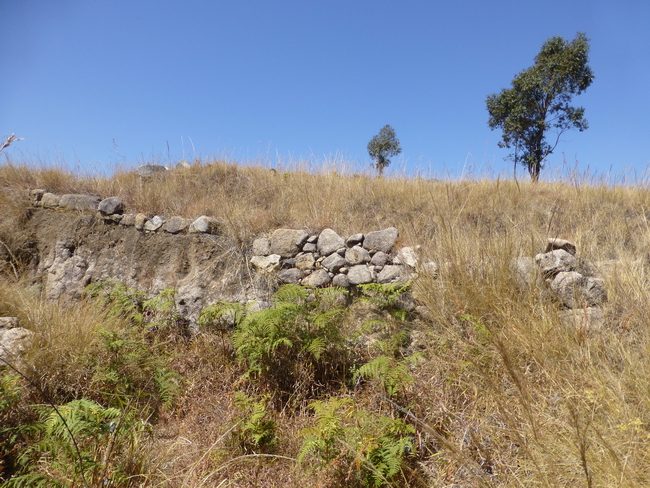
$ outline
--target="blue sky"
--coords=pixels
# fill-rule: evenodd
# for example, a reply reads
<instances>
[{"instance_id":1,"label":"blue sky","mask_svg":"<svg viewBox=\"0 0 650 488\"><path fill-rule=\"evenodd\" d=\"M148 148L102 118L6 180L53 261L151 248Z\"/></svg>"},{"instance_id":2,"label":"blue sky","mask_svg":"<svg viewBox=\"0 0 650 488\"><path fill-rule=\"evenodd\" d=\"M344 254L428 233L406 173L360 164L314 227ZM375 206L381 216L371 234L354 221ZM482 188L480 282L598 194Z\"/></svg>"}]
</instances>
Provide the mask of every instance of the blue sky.
<instances>
[{"instance_id":1,"label":"blue sky","mask_svg":"<svg viewBox=\"0 0 650 488\"><path fill-rule=\"evenodd\" d=\"M558 34L570 40L581 30L591 39L590 64L596 76L593 85L573 102L586 108L589 130L566 132L542 174L542 179L562 166L564 158L569 166L602 174L644 174L650 161L650 3L646 0L548 0L540 3L523 0L470 0L457 2L360 0L301 1L99 0L0 0L0 46L3 56L0 84L0 137L13 133L25 139L5 151L12 161L32 161L106 172L120 166L132 167L147 161L167 164L183 157L225 157L245 163L261 160L270 165L285 165L304 160L318 168L324 161L345 160L350 167L363 171L371 166L366 144L387 123L395 129L403 150L386 172L460 177L463 173L512 175L512 163L502 160L509 152L496 146L502 134L487 127L486 96L509 86L515 74L528 67L546 39Z\"/></svg>"}]
</instances>

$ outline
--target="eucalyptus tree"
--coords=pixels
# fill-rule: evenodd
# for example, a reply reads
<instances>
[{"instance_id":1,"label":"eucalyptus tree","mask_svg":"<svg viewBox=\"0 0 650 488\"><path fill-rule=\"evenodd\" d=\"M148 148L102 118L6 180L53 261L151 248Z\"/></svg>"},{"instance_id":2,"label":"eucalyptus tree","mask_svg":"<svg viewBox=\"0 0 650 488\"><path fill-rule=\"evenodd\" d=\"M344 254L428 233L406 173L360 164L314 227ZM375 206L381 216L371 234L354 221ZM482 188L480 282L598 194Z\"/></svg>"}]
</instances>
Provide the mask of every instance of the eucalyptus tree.
<instances>
[{"instance_id":1,"label":"eucalyptus tree","mask_svg":"<svg viewBox=\"0 0 650 488\"><path fill-rule=\"evenodd\" d=\"M380 133L372 138L367 147L369 155L375 162L374 166L378 170L380 177L383 173L383 171L390 163L389 157L395 156L401 153L400 143L396 136L394 129L389 125L385 125L380 131Z\"/></svg>"},{"instance_id":2,"label":"eucalyptus tree","mask_svg":"<svg viewBox=\"0 0 650 488\"><path fill-rule=\"evenodd\" d=\"M572 96L580 94L590 86L594 78L593 71L588 65L589 41L584 33L578 33L575 39L569 42L558 35L547 40L535 58L535 64L516 75L512 82L512 87L488 96L486 101L489 114L489 125L491 129L501 128L503 132L499 146L513 150L508 159L527 168L533 181L538 181L546 157L552 153L557 146L563 133L572 128L582 131L588 128L588 123L584 116L584 108L571 106ZM546 137L549 132L553 132L550 142Z\"/></svg>"}]
</instances>

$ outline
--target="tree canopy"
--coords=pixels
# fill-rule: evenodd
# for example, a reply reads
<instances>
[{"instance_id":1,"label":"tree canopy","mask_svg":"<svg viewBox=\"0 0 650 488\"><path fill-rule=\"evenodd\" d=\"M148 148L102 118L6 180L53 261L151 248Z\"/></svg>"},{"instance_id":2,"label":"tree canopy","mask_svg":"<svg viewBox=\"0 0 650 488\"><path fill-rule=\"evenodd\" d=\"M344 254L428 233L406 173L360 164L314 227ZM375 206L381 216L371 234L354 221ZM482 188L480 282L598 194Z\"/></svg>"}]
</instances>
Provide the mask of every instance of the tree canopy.
<instances>
[{"instance_id":1,"label":"tree canopy","mask_svg":"<svg viewBox=\"0 0 650 488\"><path fill-rule=\"evenodd\" d=\"M588 123L584 116L584 108L570 106L572 95L578 95L591 85L594 78L593 71L588 65L589 40L584 33L578 33L575 39L569 43L560 36L552 37L545 42L535 60L535 65L516 75L512 82L512 88L504 89L498 94L489 95L486 100L489 117L488 123L491 129L502 128L503 134L499 146L514 150L507 158L527 168L533 181L537 181L545 159L553 152L560 140L560 136L569 129L574 128L582 131L588 128ZM550 143L546 140L546 135L551 130L555 131Z\"/></svg>"},{"instance_id":2,"label":"tree canopy","mask_svg":"<svg viewBox=\"0 0 650 488\"><path fill-rule=\"evenodd\" d=\"M401 153L400 143L396 136L394 129L390 125L386 125L381 129L379 134L373 137L367 146L370 157L375 161L375 168L378 170L380 177L383 173L383 171L390 163L389 157L395 156Z\"/></svg>"}]
</instances>

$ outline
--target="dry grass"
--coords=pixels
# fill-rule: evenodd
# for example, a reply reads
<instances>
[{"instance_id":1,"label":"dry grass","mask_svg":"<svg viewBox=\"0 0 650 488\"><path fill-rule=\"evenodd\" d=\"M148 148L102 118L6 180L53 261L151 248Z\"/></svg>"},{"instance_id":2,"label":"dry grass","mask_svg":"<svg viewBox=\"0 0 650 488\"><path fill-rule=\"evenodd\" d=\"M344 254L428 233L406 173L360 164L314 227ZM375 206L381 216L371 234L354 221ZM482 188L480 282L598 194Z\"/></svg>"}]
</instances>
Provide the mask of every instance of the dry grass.
<instances>
[{"instance_id":1,"label":"dry grass","mask_svg":"<svg viewBox=\"0 0 650 488\"><path fill-rule=\"evenodd\" d=\"M418 437L422 455L416 462L423 486L647 486L650 482L650 306L647 259L649 236L650 191L642 186L610 186L587 183L540 183L482 180L447 181L343 175L332 171L282 173L260 167L242 167L213 160L144 181L133 173L121 172L109 178L81 178L61 170L6 165L0 168L0 203L4 214L0 229L0 239L15 255L21 247L20 229L26 216L26 190L39 187L61 194L82 192L123 197L130 211L171 216L213 215L227 222L226 231L246 246L257 235L285 226L316 231L329 227L344 235L395 226L400 230L402 245L420 244L426 257L444 264L439 278L423 276L415 286L418 300L432 311L421 324L427 359L413 372L416 380L405 393L411 413L421 421ZM241 456L230 449L226 441L234 411L230 396L241 375L223 338L201 335L192 344L175 344L176 364L186 380L183 394L174 411L160 419L151 455L150 486L322 486L324 481L296 468L294 461L300 446L299 430L310 420L308 412L275 412L281 438L276 457ZM547 237L559 237L576 242L580 257L601 266L608 293L605 325L599 329L565 326L559 318L559 306L535 288L519 289L510 264L513 257L532 256L543 250ZM19 314L30 328L45 332L48 358L72 358L94 341L90 308L68 308L23 297L12 285L4 284L0 314ZM369 394L358 401L370 404L376 399ZM56 363L65 370L65 359Z\"/></svg>"}]
</instances>

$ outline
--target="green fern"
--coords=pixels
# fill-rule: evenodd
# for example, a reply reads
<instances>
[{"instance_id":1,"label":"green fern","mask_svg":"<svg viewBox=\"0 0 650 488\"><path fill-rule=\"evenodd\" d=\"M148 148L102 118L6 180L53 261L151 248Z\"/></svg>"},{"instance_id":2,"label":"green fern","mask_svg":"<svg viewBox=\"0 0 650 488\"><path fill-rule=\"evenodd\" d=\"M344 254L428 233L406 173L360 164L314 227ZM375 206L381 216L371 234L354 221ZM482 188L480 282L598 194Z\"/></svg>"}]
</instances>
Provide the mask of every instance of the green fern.
<instances>
[{"instance_id":1,"label":"green fern","mask_svg":"<svg viewBox=\"0 0 650 488\"><path fill-rule=\"evenodd\" d=\"M28 486L74 486L85 485L99 486L106 482L105 475L110 472L112 483L126 482L127 476L117 460L132 457L139 439L148 429L149 425L136 419L134 415L115 408L107 408L87 399L82 399L73 401L55 408L40 405L32 407L39 413L40 422L23 428L34 441L26 445L17 460L18 473L2 485L10 488Z\"/></svg>"},{"instance_id":2,"label":"green fern","mask_svg":"<svg viewBox=\"0 0 650 488\"><path fill-rule=\"evenodd\" d=\"M380 356L361 366L354 375L355 382L359 378L377 380L381 384L389 398L395 396L405 385L414 381L413 377L409 373L407 365L403 362L398 362L394 359L386 356Z\"/></svg>"},{"instance_id":3,"label":"green fern","mask_svg":"<svg viewBox=\"0 0 650 488\"><path fill-rule=\"evenodd\" d=\"M232 344L239 363L246 367L245 378L260 382L283 395L292 394L297 401L300 395L313 390L314 385L325 385L339 372L345 373L347 351L340 330L346 314L343 302L338 304L333 298L335 293L329 290L309 290L293 285L285 285L278 290L272 299L274 306L251 313L243 312L231 337ZM228 310L223 304L219 311ZM338 381L345 379L339 376Z\"/></svg>"},{"instance_id":4,"label":"green fern","mask_svg":"<svg viewBox=\"0 0 650 488\"><path fill-rule=\"evenodd\" d=\"M235 419L238 427L233 430L232 435L236 445L245 453L252 452L271 452L277 444L276 431L276 424L270 417L267 407L271 395L265 395L258 399L247 395L242 392L236 392L234 396L234 403L240 412L239 416Z\"/></svg>"},{"instance_id":5,"label":"green fern","mask_svg":"<svg viewBox=\"0 0 650 488\"><path fill-rule=\"evenodd\" d=\"M318 469L333 470L346 474L346 480L353 475L362 486L381 486L391 482L404 468L410 454L414 452L413 438L415 431L414 427L399 419L393 419L358 408L350 398L332 398L326 401L316 401L309 404L315 414L315 425L303 430L304 440L298 457L299 463L312 462Z\"/></svg>"}]
</instances>

